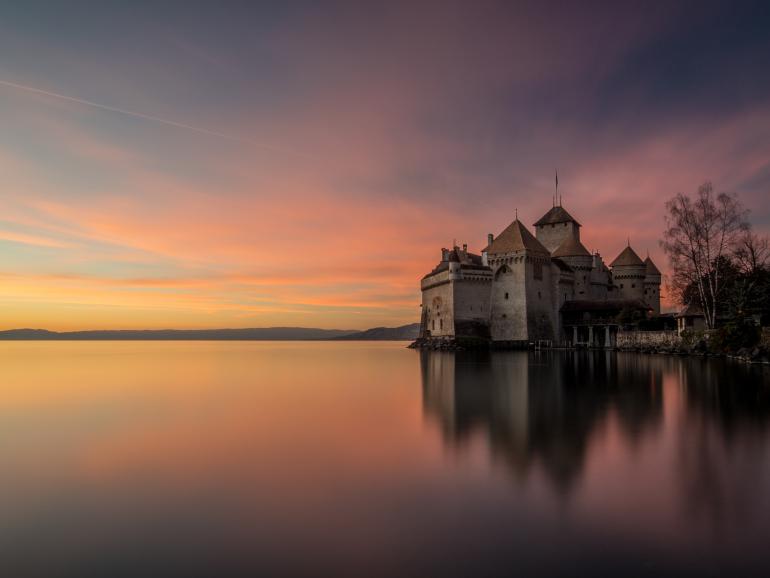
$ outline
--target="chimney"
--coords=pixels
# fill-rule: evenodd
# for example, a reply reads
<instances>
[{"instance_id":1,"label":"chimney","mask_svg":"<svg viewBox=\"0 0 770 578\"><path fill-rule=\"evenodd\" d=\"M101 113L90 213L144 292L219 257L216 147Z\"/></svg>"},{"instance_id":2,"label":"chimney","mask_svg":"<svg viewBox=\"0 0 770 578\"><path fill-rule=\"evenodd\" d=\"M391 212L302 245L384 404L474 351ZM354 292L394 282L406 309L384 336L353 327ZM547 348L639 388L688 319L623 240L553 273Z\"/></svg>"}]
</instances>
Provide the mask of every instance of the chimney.
<instances>
[{"instance_id":1,"label":"chimney","mask_svg":"<svg viewBox=\"0 0 770 578\"><path fill-rule=\"evenodd\" d=\"M487 240L488 240L487 244L488 246L491 245L494 240L494 236L492 233L488 233Z\"/></svg>"},{"instance_id":2,"label":"chimney","mask_svg":"<svg viewBox=\"0 0 770 578\"><path fill-rule=\"evenodd\" d=\"M467 244L464 243L462 246L462 249L464 253L467 252Z\"/></svg>"},{"instance_id":3,"label":"chimney","mask_svg":"<svg viewBox=\"0 0 770 578\"><path fill-rule=\"evenodd\" d=\"M444 262L448 261L448 249L444 248L441 249L442 255L442 262Z\"/></svg>"}]
</instances>

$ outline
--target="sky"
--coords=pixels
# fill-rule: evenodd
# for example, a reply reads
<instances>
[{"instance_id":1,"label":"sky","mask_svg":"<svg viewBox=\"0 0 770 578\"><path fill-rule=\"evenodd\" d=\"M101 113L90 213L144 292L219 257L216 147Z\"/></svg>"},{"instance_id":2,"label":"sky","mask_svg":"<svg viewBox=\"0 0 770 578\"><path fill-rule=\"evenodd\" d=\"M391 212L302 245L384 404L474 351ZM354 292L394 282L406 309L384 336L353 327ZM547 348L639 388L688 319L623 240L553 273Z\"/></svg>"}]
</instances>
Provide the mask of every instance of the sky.
<instances>
[{"instance_id":1,"label":"sky","mask_svg":"<svg viewBox=\"0 0 770 578\"><path fill-rule=\"evenodd\" d=\"M0 329L20 327L71 329L299 326L354 329L419 321L419 279L440 260L440 249L457 241L477 252L517 215L531 225L551 207L556 168L564 207L581 222L583 243L610 262L628 242L643 256L648 252L665 274L667 262L659 247L666 199L678 192L693 192L705 181L741 197L758 232L770 232L770 4L765 2L597 3L408 1L380 2L37 2L0 2Z\"/></svg>"}]
</instances>

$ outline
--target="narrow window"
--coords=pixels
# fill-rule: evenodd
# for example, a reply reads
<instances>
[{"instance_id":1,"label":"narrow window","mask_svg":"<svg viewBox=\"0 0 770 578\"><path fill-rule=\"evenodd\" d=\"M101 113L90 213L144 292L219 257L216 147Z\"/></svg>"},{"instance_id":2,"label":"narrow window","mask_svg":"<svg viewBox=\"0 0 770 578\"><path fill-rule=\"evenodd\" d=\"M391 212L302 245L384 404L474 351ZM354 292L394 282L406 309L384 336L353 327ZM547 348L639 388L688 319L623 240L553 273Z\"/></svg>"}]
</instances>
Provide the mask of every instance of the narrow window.
<instances>
[{"instance_id":1,"label":"narrow window","mask_svg":"<svg viewBox=\"0 0 770 578\"><path fill-rule=\"evenodd\" d=\"M507 301L509 298L509 294L510 293L506 292L504 297Z\"/></svg>"},{"instance_id":2,"label":"narrow window","mask_svg":"<svg viewBox=\"0 0 770 578\"><path fill-rule=\"evenodd\" d=\"M435 320L436 319L432 320L432 330L435 330Z\"/></svg>"},{"instance_id":3,"label":"narrow window","mask_svg":"<svg viewBox=\"0 0 770 578\"><path fill-rule=\"evenodd\" d=\"M443 330L443 320L440 320L440 330Z\"/></svg>"},{"instance_id":4,"label":"narrow window","mask_svg":"<svg viewBox=\"0 0 770 578\"><path fill-rule=\"evenodd\" d=\"M631 288L635 288L635 284L633 284L632 283Z\"/></svg>"},{"instance_id":5,"label":"narrow window","mask_svg":"<svg viewBox=\"0 0 770 578\"><path fill-rule=\"evenodd\" d=\"M624 287L624 285L622 284L620 284L620 288L623 289Z\"/></svg>"},{"instance_id":6,"label":"narrow window","mask_svg":"<svg viewBox=\"0 0 770 578\"><path fill-rule=\"evenodd\" d=\"M538 293L538 297L539 299L543 297L541 297L541 293L539 290Z\"/></svg>"},{"instance_id":7,"label":"narrow window","mask_svg":"<svg viewBox=\"0 0 770 578\"><path fill-rule=\"evenodd\" d=\"M507 316L504 312L502 315L502 318L506 318Z\"/></svg>"}]
</instances>

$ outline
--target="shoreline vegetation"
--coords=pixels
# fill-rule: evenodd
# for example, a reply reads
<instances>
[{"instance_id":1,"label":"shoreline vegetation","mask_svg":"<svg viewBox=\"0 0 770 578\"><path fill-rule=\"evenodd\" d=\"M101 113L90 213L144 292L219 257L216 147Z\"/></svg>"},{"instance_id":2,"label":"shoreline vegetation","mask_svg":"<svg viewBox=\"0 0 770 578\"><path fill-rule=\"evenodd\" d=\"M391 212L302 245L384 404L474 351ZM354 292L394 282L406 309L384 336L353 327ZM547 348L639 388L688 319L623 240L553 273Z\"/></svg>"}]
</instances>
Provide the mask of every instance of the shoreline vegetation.
<instances>
[{"instance_id":1,"label":"shoreline vegetation","mask_svg":"<svg viewBox=\"0 0 770 578\"><path fill-rule=\"evenodd\" d=\"M365 330L347 330L292 327L247 328L231 329L199 329L123 330L97 330L58 332L41 329L16 329L0 331L0 341L126 341L139 340L170 341L174 340L193 341L213 340L218 341L333 341L337 340L360 341L394 341L399 340L412 341L417 337L420 325L416 323L397 327L378 327Z\"/></svg>"}]
</instances>

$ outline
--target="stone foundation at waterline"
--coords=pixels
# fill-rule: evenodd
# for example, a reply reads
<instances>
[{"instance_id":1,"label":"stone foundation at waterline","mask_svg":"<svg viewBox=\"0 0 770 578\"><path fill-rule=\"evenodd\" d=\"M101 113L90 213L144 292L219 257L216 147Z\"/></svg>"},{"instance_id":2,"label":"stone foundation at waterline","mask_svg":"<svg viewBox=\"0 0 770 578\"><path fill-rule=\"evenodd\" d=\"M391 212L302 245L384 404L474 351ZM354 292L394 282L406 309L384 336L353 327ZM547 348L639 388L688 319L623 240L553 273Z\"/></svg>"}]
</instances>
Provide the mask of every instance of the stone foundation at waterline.
<instances>
[{"instance_id":1,"label":"stone foundation at waterline","mask_svg":"<svg viewBox=\"0 0 770 578\"><path fill-rule=\"evenodd\" d=\"M636 349L641 348L645 349L656 348L671 348L681 346L681 339L676 331L619 331L617 334L616 347L619 349Z\"/></svg>"}]
</instances>

